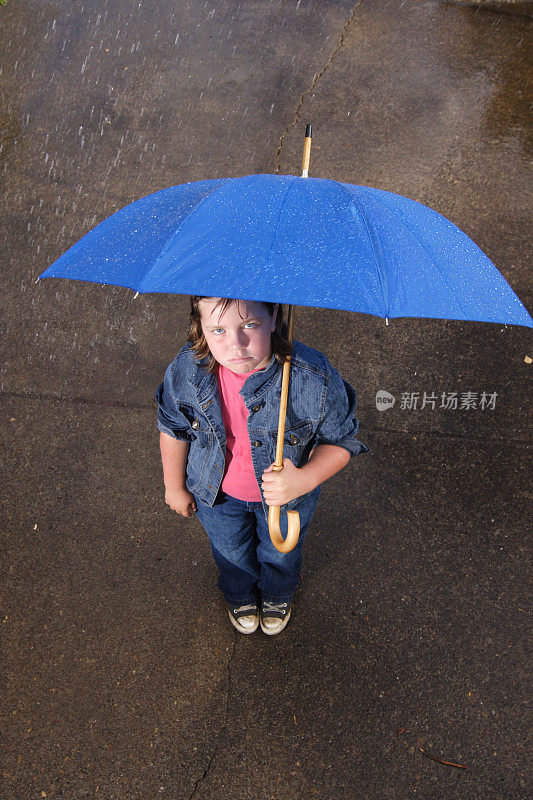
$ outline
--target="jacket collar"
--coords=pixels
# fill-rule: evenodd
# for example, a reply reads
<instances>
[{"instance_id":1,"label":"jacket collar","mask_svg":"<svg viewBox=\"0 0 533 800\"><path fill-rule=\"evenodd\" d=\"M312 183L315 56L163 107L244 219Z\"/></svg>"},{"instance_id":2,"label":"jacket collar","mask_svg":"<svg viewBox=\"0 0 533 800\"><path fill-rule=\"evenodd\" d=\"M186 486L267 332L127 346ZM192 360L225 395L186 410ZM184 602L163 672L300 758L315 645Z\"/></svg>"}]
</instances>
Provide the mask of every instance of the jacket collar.
<instances>
[{"instance_id":1,"label":"jacket collar","mask_svg":"<svg viewBox=\"0 0 533 800\"><path fill-rule=\"evenodd\" d=\"M281 365L274 355L272 355L270 362L264 369L254 373L248 377L240 391L240 394L244 400L249 400L253 399L257 400L263 397L271 388L282 368Z\"/></svg>"},{"instance_id":2,"label":"jacket collar","mask_svg":"<svg viewBox=\"0 0 533 800\"><path fill-rule=\"evenodd\" d=\"M263 369L254 373L247 378L240 392L241 396L248 399L255 397L259 398L268 392L271 386L276 379L278 373L281 369L281 366L273 353L269 364ZM206 403L217 389L217 375L207 373L202 365L206 364L207 358L198 363L193 361L193 371L189 381L190 385L195 389L199 404Z\"/></svg>"}]
</instances>

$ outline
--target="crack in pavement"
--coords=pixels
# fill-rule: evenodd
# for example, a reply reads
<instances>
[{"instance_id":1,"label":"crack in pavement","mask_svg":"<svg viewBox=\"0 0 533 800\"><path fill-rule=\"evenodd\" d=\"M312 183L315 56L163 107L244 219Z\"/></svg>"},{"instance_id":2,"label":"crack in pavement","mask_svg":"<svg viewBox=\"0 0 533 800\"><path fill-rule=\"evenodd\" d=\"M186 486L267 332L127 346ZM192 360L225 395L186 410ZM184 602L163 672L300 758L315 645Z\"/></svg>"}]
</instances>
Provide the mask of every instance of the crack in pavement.
<instances>
[{"instance_id":1,"label":"crack in pavement","mask_svg":"<svg viewBox=\"0 0 533 800\"><path fill-rule=\"evenodd\" d=\"M196 781L191 794L189 795L188 800L193 800L193 799L202 783L206 780L210 773L213 764L220 750L222 734L227 725L228 716L232 686L231 665L236 653L236 648L238 633L234 630L234 637L232 649L226 665L227 686L226 695L226 700L223 718L218 730L213 737L215 742L212 755L208 755L208 763L203 773Z\"/></svg>"},{"instance_id":2,"label":"crack in pavement","mask_svg":"<svg viewBox=\"0 0 533 800\"><path fill-rule=\"evenodd\" d=\"M311 86L301 95L296 111L294 120L289 124L280 138L278 149L276 153L276 166L274 174L278 174L281 167L281 153L285 139L290 129L300 121L300 110L303 104L305 98L314 88L317 83L342 47L347 32L354 19L356 11L362 3L362 0L358 0L353 9L350 17L343 27L339 41L333 50L328 60L319 72L315 73Z\"/></svg>"},{"instance_id":3,"label":"crack in pavement","mask_svg":"<svg viewBox=\"0 0 533 800\"><path fill-rule=\"evenodd\" d=\"M153 404L132 403L118 400L112 400L98 399L85 396L69 396L60 394L44 393L1 391L0 398L14 398L44 401L43 400L55 401L72 404L82 404L124 408L136 410L153 410L155 406L155 400Z\"/></svg>"},{"instance_id":4,"label":"crack in pavement","mask_svg":"<svg viewBox=\"0 0 533 800\"><path fill-rule=\"evenodd\" d=\"M105 400L80 396L69 397L64 395L15 392L0 392L0 400L6 398L41 401L45 400L73 404L82 404L106 407L122 408L129 410L153 411L155 407L155 401L152 405L114 400ZM491 434L487 437L472 435L472 432L452 433L435 430L424 430L420 428L409 430L405 428L398 428L364 424L360 423L360 432L368 431L373 432L399 433L411 436L421 436L425 435L451 439L467 439L477 442L489 443L494 442L502 442L527 446L531 444L531 439L510 438L506 436L497 437Z\"/></svg>"},{"instance_id":5,"label":"crack in pavement","mask_svg":"<svg viewBox=\"0 0 533 800\"><path fill-rule=\"evenodd\" d=\"M192 800L201 782L205 779L208 774L210 770L212 761L212 757L208 756L208 763L206 768L202 776L196 781L192 792L189 796L188 800Z\"/></svg>"}]
</instances>

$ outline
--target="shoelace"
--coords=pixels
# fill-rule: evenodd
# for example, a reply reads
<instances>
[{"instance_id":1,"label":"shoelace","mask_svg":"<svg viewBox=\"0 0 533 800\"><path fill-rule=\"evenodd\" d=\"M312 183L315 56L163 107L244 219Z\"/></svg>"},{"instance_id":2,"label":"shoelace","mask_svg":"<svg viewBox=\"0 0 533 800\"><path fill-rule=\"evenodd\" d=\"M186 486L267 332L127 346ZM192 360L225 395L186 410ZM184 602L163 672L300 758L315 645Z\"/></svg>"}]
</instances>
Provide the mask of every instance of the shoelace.
<instances>
[{"instance_id":1,"label":"shoelace","mask_svg":"<svg viewBox=\"0 0 533 800\"><path fill-rule=\"evenodd\" d=\"M234 614L246 612L250 612L253 613L257 611L257 607L256 604L248 604L250 605L245 605L240 607L236 609L234 609Z\"/></svg>"},{"instance_id":2,"label":"shoelace","mask_svg":"<svg viewBox=\"0 0 533 800\"><path fill-rule=\"evenodd\" d=\"M284 615L286 613L287 603L272 603L268 601L263 601L263 606L262 610L265 615L268 615L268 612L280 613Z\"/></svg>"}]
</instances>

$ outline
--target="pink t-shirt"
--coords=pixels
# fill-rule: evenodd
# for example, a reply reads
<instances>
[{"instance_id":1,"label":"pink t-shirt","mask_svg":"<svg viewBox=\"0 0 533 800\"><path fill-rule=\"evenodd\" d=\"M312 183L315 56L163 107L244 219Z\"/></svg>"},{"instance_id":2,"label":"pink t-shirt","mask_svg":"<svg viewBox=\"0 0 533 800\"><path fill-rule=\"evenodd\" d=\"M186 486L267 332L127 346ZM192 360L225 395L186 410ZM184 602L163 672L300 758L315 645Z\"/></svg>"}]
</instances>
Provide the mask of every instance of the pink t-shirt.
<instances>
[{"instance_id":1,"label":"pink t-shirt","mask_svg":"<svg viewBox=\"0 0 533 800\"><path fill-rule=\"evenodd\" d=\"M250 501L261 501L260 491L254 472L251 454L251 448L247 426L248 409L239 393L247 378L255 372L260 371L256 369L244 374L237 374L219 363L218 368L218 384L221 402L222 416L225 428L227 445L226 449L225 470L221 486L222 491L238 499Z\"/></svg>"}]
</instances>

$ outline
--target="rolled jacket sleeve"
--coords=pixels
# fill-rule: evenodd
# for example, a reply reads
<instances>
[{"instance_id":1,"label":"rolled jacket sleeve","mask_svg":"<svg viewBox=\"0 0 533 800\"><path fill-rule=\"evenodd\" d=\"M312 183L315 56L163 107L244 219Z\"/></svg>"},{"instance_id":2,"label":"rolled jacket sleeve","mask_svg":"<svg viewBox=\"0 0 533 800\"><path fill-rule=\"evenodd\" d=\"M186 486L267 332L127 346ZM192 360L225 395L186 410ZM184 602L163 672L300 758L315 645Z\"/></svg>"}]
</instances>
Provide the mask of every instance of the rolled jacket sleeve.
<instances>
[{"instance_id":1,"label":"rolled jacket sleeve","mask_svg":"<svg viewBox=\"0 0 533 800\"><path fill-rule=\"evenodd\" d=\"M179 408L179 404L175 398L172 388L172 374L170 366L166 372L163 382L159 386L155 394L158 407L157 420L157 426L159 430L177 439L185 441L191 441L192 439L189 422Z\"/></svg>"},{"instance_id":2,"label":"rolled jacket sleeve","mask_svg":"<svg viewBox=\"0 0 533 800\"><path fill-rule=\"evenodd\" d=\"M348 451L351 457L362 453L369 452L369 448L356 438L359 426L355 413L357 400L355 391L351 385L345 381L336 370L332 368L331 377L327 387L323 416L315 434L314 446L329 444L342 447Z\"/></svg>"}]
</instances>

